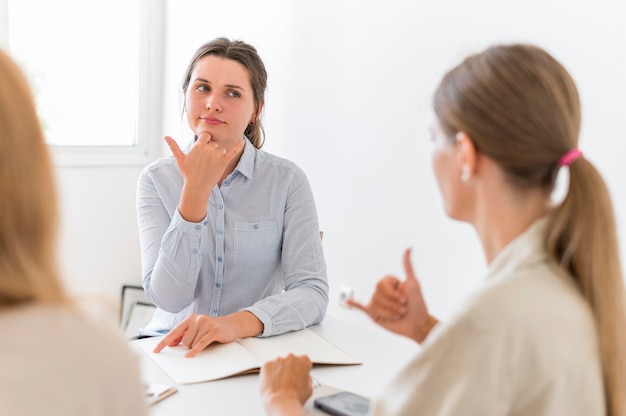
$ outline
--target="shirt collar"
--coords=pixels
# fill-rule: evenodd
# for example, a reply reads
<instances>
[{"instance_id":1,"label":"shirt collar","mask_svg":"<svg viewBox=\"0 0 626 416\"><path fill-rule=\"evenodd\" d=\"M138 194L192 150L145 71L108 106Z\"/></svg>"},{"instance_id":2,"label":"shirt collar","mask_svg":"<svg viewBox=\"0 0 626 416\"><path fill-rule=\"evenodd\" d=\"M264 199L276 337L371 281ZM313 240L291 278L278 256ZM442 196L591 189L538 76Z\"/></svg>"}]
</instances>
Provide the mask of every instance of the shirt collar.
<instances>
[{"instance_id":1,"label":"shirt collar","mask_svg":"<svg viewBox=\"0 0 626 416\"><path fill-rule=\"evenodd\" d=\"M537 263L541 263L546 262L549 258L549 254L546 249L545 242L544 233L547 222L547 217L542 217L531 224L526 230L516 237L503 249L496 256L487 269L487 280L494 278L496 276L505 276L515 271Z\"/></svg>"},{"instance_id":2,"label":"shirt collar","mask_svg":"<svg viewBox=\"0 0 626 416\"><path fill-rule=\"evenodd\" d=\"M245 144L244 149L238 164L235 169L235 171L239 171L241 174L250 179L253 175L254 165L255 158L257 150L248 139L244 135L244 140Z\"/></svg>"}]
</instances>

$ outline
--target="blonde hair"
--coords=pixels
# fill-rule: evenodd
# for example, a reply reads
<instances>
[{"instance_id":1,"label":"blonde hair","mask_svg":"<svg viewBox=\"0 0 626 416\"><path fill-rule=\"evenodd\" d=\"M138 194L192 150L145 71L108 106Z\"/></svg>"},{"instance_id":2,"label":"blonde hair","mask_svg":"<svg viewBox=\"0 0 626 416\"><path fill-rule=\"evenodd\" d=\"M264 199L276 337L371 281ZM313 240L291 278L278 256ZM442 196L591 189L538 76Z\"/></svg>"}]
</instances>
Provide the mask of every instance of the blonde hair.
<instances>
[{"instance_id":1,"label":"blonde hair","mask_svg":"<svg viewBox=\"0 0 626 416\"><path fill-rule=\"evenodd\" d=\"M34 301L55 302L65 302L66 298L58 273L55 248L57 235L57 206L54 174L29 85L22 71L7 53L0 49L0 202L0 280L0 308Z\"/></svg>"},{"instance_id":2,"label":"blonde hair","mask_svg":"<svg viewBox=\"0 0 626 416\"><path fill-rule=\"evenodd\" d=\"M443 129L452 139L457 131L465 131L473 139L478 150L497 162L506 173L509 181L520 189L544 189L547 195L552 191L559 168L559 160L566 152L577 147L581 121L579 97L574 81L564 67L545 51L533 45L496 45L481 53L469 57L445 75L434 96L434 110ZM569 166L570 178L569 191L564 201L550 212L545 236L547 248L553 256L573 277L593 311L598 332L608 415L626 415L626 319L625 290L620 261L614 214L608 189L600 174L588 160L580 157Z\"/></svg>"}]
</instances>

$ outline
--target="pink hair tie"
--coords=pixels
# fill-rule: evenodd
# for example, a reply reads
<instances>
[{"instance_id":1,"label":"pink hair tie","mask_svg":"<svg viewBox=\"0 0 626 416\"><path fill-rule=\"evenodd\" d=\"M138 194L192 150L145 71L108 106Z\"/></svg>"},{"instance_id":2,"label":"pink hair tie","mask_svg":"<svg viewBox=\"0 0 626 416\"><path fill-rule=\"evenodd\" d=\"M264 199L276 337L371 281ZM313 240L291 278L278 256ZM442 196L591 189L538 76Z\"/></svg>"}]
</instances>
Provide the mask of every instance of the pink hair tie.
<instances>
[{"instance_id":1,"label":"pink hair tie","mask_svg":"<svg viewBox=\"0 0 626 416\"><path fill-rule=\"evenodd\" d=\"M573 162L584 155L583 154L579 149L575 148L574 148L565 153L559 160L558 165L559 163L559 167L566 166L568 166Z\"/></svg>"}]
</instances>

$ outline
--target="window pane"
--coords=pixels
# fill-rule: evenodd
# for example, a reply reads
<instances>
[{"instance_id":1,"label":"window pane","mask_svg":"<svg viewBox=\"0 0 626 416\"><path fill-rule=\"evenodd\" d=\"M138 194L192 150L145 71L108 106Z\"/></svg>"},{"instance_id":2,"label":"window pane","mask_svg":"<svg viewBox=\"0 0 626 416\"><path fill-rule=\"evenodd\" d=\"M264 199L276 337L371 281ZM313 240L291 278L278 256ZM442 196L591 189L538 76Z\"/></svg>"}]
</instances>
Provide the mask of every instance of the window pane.
<instances>
[{"instance_id":1,"label":"window pane","mask_svg":"<svg viewBox=\"0 0 626 416\"><path fill-rule=\"evenodd\" d=\"M71 0L8 0L8 23L9 47L13 56L22 66L28 75L35 92L38 108L48 143L56 145L103 146L135 145L137 141L137 79L139 60L139 18L140 8L138 0L109 0L102 2Z\"/></svg>"}]
</instances>

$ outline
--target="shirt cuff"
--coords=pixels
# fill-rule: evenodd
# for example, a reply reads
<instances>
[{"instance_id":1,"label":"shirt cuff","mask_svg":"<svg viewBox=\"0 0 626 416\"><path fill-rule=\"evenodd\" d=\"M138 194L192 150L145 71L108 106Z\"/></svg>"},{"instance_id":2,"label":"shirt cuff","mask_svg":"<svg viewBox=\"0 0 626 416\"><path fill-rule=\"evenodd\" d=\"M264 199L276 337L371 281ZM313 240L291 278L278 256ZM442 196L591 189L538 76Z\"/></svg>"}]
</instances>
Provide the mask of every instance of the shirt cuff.
<instances>
[{"instance_id":1,"label":"shirt cuff","mask_svg":"<svg viewBox=\"0 0 626 416\"><path fill-rule=\"evenodd\" d=\"M241 310L247 311L251 313L257 317L263 324L264 328L263 332L257 335L257 337L265 337L272 336L273 334L272 320L270 315L269 315L264 311L257 307L252 306Z\"/></svg>"}]
</instances>

